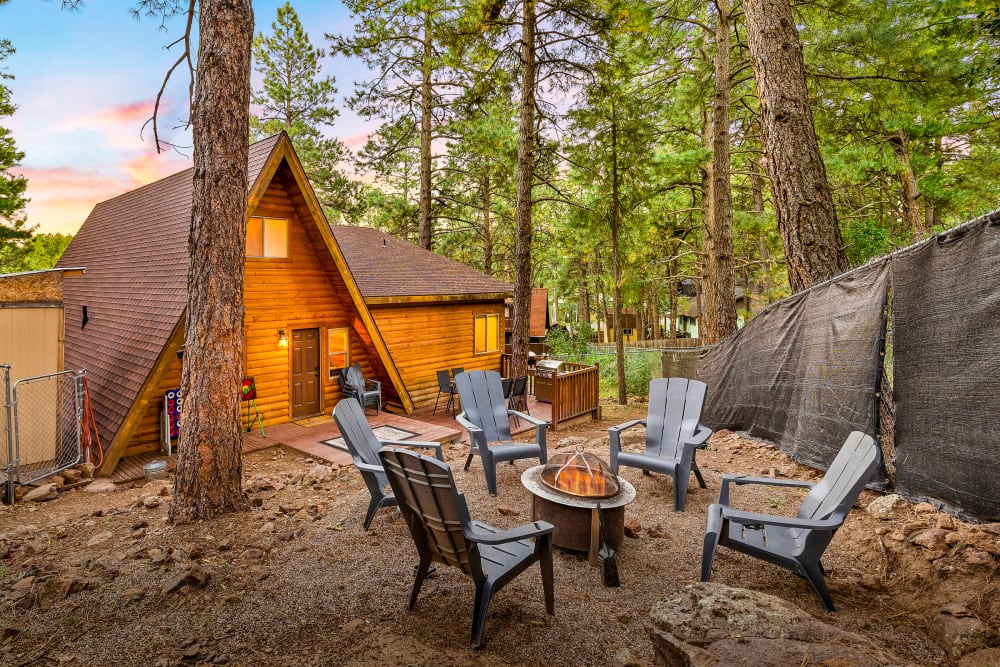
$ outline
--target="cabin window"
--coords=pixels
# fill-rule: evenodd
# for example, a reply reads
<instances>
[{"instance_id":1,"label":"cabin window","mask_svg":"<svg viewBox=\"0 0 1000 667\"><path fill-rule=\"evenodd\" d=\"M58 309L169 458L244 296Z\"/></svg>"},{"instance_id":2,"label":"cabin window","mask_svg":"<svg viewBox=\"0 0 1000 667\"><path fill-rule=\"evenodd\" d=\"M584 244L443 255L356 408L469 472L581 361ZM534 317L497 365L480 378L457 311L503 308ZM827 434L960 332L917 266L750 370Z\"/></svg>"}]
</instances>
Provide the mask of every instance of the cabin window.
<instances>
[{"instance_id":1,"label":"cabin window","mask_svg":"<svg viewBox=\"0 0 1000 667\"><path fill-rule=\"evenodd\" d=\"M346 328L335 328L327 330L328 354L328 372L331 379L336 377L339 370L349 365L349 330Z\"/></svg>"},{"instance_id":2,"label":"cabin window","mask_svg":"<svg viewBox=\"0 0 1000 667\"><path fill-rule=\"evenodd\" d=\"M247 225L246 248L246 256L258 258L288 258L288 220L280 218L260 217L250 217Z\"/></svg>"},{"instance_id":3,"label":"cabin window","mask_svg":"<svg viewBox=\"0 0 1000 667\"><path fill-rule=\"evenodd\" d=\"M499 351L499 315L495 313L489 314L474 315L474 354L494 353Z\"/></svg>"}]
</instances>

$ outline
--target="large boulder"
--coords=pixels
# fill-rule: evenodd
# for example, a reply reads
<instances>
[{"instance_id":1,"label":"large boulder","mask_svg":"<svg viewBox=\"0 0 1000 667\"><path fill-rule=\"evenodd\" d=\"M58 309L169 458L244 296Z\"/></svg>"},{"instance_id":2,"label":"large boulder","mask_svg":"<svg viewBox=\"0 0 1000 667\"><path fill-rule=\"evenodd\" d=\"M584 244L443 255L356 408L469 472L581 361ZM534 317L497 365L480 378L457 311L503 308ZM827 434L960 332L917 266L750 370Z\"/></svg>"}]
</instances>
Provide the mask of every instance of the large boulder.
<instances>
[{"instance_id":1,"label":"large boulder","mask_svg":"<svg viewBox=\"0 0 1000 667\"><path fill-rule=\"evenodd\" d=\"M777 597L768 594L711 583L690 584L674 595L656 602L651 612L653 623L651 633L657 659L663 665L691 667L730 666L764 667L809 664L870 665L876 666L903 665L904 661L858 635L837 628L810 615L803 610Z\"/></svg>"}]
</instances>

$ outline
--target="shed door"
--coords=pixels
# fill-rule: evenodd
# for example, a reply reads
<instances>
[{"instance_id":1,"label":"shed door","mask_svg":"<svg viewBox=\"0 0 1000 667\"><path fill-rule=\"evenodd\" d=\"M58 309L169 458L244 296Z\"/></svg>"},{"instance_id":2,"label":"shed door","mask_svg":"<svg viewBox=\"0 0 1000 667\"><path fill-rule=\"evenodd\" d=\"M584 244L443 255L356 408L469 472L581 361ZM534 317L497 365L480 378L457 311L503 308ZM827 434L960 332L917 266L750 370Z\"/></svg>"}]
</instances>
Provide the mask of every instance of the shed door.
<instances>
[{"instance_id":1,"label":"shed door","mask_svg":"<svg viewBox=\"0 0 1000 667\"><path fill-rule=\"evenodd\" d=\"M292 419L316 414L320 412L320 369L319 346L319 329L292 330Z\"/></svg>"}]
</instances>

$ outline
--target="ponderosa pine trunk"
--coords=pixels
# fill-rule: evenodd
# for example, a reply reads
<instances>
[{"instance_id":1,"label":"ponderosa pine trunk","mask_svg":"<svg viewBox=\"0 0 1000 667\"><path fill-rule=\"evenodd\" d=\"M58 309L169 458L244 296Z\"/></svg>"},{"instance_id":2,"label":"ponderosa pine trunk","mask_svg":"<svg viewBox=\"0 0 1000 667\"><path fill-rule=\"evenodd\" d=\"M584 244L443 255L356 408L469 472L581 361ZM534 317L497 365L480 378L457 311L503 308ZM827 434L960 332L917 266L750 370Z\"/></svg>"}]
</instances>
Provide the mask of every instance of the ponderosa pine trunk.
<instances>
[{"instance_id":1,"label":"ponderosa pine trunk","mask_svg":"<svg viewBox=\"0 0 1000 667\"><path fill-rule=\"evenodd\" d=\"M431 116L432 102L432 37L430 11L426 9L423 38L423 59L421 65L420 107L421 111L419 149L420 153L419 176L418 233L420 247L431 251L432 241L431 191L432 181L431 156L432 128Z\"/></svg>"},{"instance_id":2,"label":"ponderosa pine trunk","mask_svg":"<svg viewBox=\"0 0 1000 667\"><path fill-rule=\"evenodd\" d=\"M531 250L533 237L532 216L532 195L535 128L535 94L536 72L535 47L535 0L523 0L521 59L521 94L518 137L514 277L511 376L527 375L528 366L527 359L529 341L531 294Z\"/></svg>"},{"instance_id":3,"label":"ponderosa pine trunk","mask_svg":"<svg viewBox=\"0 0 1000 667\"><path fill-rule=\"evenodd\" d=\"M716 16L714 71L715 82L711 123L712 168L709 173L710 189L709 195L711 212L704 224L705 249L705 274L703 297L704 310L700 314L699 334L705 344L714 344L736 332L737 326L733 248L733 219L731 189L730 142L729 122L730 116L730 9L728 0L715 0Z\"/></svg>"},{"instance_id":4,"label":"ponderosa pine trunk","mask_svg":"<svg viewBox=\"0 0 1000 667\"><path fill-rule=\"evenodd\" d=\"M849 267L823 162L820 154L807 90L802 49L788 0L745 0L744 6L750 55L759 98L767 171L771 179L776 218L785 253L790 287L796 292L841 273Z\"/></svg>"},{"instance_id":5,"label":"ponderosa pine trunk","mask_svg":"<svg viewBox=\"0 0 1000 667\"><path fill-rule=\"evenodd\" d=\"M922 239L925 233L920 206L920 194L917 182L909 156L909 140L904 132L900 131L887 138L899 163L898 171L900 182L902 201L902 209L904 223L910 231L912 241L916 242Z\"/></svg>"},{"instance_id":6,"label":"ponderosa pine trunk","mask_svg":"<svg viewBox=\"0 0 1000 667\"><path fill-rule=\"evenodd\" d=\"M169 518L175 522L186 522L246 508L246 499L242 487L240 395L238 390L243 373L243 287L248 186L249 104L253 12L250 0L202 0L200 4L197 78L192 115L194 150L194 173L185 347L181 384L184 402L173 499Z\"/></svg>"},{"instance_id":7,"label":"ponderosa pine trunk","mask_svg":"<svg viewBox=\"0 0 1000 667\"><path fill-rule=\"evenodd\" d=\"M621 406L627 404L627 390L624 361L624 340L621 313L622 309L621 298L622 271L620 251L621 205L620 200L617 143L618 134L617 121L614 105L612 107L611 140L611 198L609 214L609 223L612 245L612 262L613 282L612 291L613 327L615 339L617 380L618 384L618 401Z\"/></svg>"}]
</instances>

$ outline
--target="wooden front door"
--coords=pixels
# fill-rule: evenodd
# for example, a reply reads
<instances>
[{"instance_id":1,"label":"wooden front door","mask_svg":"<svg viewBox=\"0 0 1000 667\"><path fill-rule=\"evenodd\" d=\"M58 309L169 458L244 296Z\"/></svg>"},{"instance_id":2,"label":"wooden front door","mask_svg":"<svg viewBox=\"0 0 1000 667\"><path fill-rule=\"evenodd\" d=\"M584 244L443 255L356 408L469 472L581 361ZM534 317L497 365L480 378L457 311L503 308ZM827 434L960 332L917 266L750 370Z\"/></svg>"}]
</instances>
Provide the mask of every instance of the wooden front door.
<instances>
[{"instance_id":1,"label":"wooden front door","mask_svg":"<svg viewBox=\"0 0 1000 667\"><path fill-rule=\"evenodd\" d=\"M320 388L319 329L292 330L292 419L317 414L321 411L320 400Z\"/></svg>"}]
</instances>

